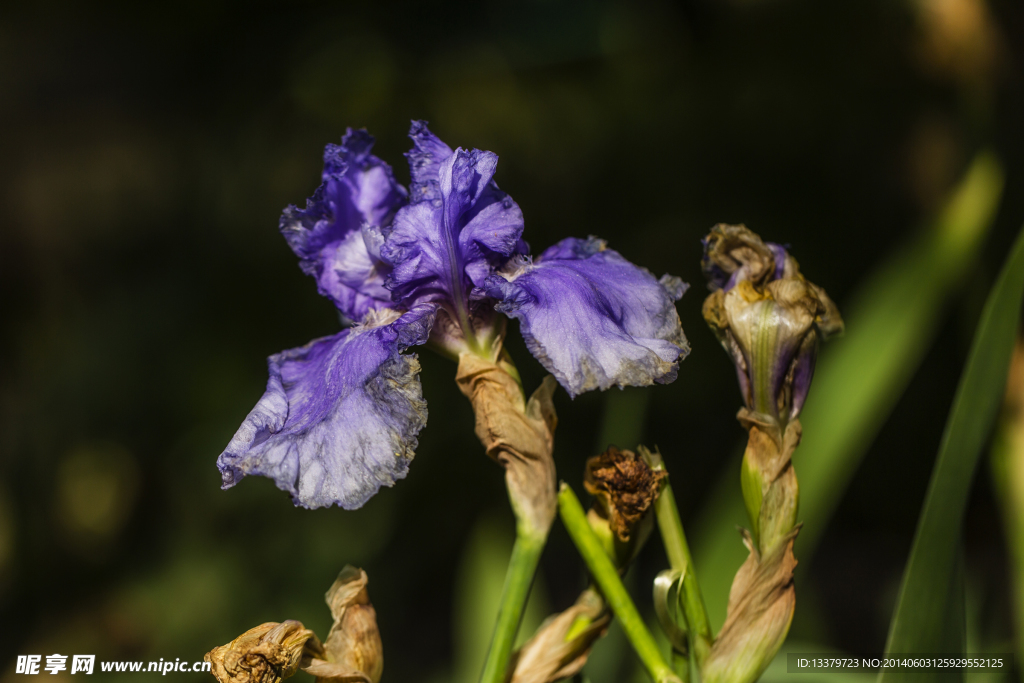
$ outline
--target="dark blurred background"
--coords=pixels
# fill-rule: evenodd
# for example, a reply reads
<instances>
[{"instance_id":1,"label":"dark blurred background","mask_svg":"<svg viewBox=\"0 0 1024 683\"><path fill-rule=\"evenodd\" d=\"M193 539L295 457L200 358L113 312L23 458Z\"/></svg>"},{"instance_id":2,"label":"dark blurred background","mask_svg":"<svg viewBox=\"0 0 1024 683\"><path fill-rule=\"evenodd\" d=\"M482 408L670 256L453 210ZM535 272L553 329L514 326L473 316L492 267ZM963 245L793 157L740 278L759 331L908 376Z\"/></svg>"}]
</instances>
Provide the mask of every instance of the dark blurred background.
<instances>
[{"instance_id":1,"label":"dark blurred background","mask_svg":"<svg viewBox=\"0 0 1024 683\"><path fill-rule=\"evenodd\" d=\"M701 320L700 238L715 222L743 222L770 240L789 244L807 276L826 288L841 307L884 257L928 224L976 151L991 145L1007 170L1006 191L976 266L949 300L935 343L847 490L813 557L804 556L794 636L849 651L881 649L930 469L983 298L1024 216L1024 6L1014 0L688 0L683 3L546 1L297 4L7 2L0 9L0 592L6 636L0 642L6 682L16 654L95 653L99 659L197 659L263 620L299 619L325 636L330 621L322 595L346 562L366 568L384 639L387 681L455 681L474 635L465 626L488 561L499 579L513 526L499 468L484 457L449 360L421 352L423 386L431 414L408 478L356 511L296 509L268 480L253 478L222 492L214 460L265 388L267 355L337 331L337 315L276 232L281 208L304 201L318 185L323 144L338 141L347 126L368 128L404 184L408 120L423 117L448 144L494 150L501 158L496 180L522 207L535 253L565 236L596 234L639 265L680 275L693 286L677 306L694 349L673 385L569 398L561 391L556 454L560 475L580 489L583 464L615 432L601 421L629 410L640 416L638 438L664 452L686 523L695 519L742 439L734 416L740 401L731 364ZM1011 632L1002 531L988 476L977 478L966 527L969 579L985 639L1007 643ZM584 583L583 566L557 524L542 564L538 611L566 608ZM632 580L640 597L666 561L656 538L642 554ZM511 329L509 345L530 388L542 371Z\"/></svg>"}]
</instances>

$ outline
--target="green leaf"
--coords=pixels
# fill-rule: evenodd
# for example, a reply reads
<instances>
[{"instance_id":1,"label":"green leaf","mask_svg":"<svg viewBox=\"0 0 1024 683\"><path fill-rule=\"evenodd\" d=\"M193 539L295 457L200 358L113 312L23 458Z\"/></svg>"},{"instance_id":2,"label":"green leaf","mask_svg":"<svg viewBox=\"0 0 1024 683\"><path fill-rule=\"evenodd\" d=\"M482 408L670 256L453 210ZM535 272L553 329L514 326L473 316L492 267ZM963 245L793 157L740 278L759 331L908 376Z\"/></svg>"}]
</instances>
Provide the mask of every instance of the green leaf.
<instances>
[{"instance_id":1,"label":"green leaf","mask_svg":"<svg viewBox=\"0 0 1024 683\"><path fill-rule=\"evenodd\" d=\"M962 621L962 572L959 568L959 549L962 521L974 472L1000 407L1024 298L1024 234L1022 230L986 303L945 429L905 572L886 648L888 653L928 653L949 651L949 625ZM891 670L882 671L880 682L939 680L938 675ZM953 651L962 651L962 637Z\"/></svg>"},{"instance_id":2,"label":"green leaf","mask_svg":"<svg viewBox=\"0 0 1024 683\"><path fill-rule=\"evenodd\" d=\"M1010 561L1010 577L1013 588L1013 609L1016 620L1015 639L1018 661L1024 661L1024 457L1020 457L1024 450L1024 405L1019 388L1014 396L1009 388L1004 404L1004 413L994 439L991 454L992 479L1003 516L1003 530ZM1024 354L1024 337L1018 337L1018 346L1015 354ZM1020 361L1016 358L1011 362L1010 383L1014 384L1014 365ZM1015 380L1020 387L1020 376Z\"/></svg>"},{"instance_id":3,"label":"green leaf","mask_svg":"<svg viewBox=\"0 0 1024 683\"><path fill-rule=\"evenodd\" d=\"M935 337L946 300L973 265L982 240L989 230L1004 185L1001 166L989 152L979 153L937 219L868 278L850 303L843 307L847 335L824 345L806 408L801 417L804 438L793 459L800 482L800 514L804 524L795 551L804 561L810 558L829 519L865 453L905 389ZM722 625L732 576L747 555L734 530L747 523L739 490L739 456L743 449L738 446L734 466L727 471L693 530L695 561L712 626ZM803 263L809 278L828 288L828 281L814 275L826 271L828 264Z\"/></svg>"}]
</instances>

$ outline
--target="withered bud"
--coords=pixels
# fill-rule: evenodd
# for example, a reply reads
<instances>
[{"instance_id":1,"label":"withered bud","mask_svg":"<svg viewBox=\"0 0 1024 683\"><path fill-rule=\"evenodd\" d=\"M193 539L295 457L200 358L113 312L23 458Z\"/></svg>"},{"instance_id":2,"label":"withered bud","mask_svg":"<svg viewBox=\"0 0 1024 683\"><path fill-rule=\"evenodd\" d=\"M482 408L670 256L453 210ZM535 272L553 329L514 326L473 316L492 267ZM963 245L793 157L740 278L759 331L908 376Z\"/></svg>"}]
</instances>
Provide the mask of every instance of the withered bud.
<instances>
[{"instance_id":1,"label":"withered bud","mask_svg":"<svg viewBox=\"0 0 1024 683\"><path fill-rule=\"evenodd\" d=\"M793 582L793 573L797 563L792 550L794 539L800 528L795 528L787 536L784 542L777 544L769 554L761 555L750 537L745 535L744 541L751 553L735 577L730 593L726 621L713 646L703 668L703 680L707 683L752 683L759 678L783 643L788 632L795 608L795 590Z\"/></svg>"},{"instance_id":2,"label":"withered bud","mask_svg":"<svg viewBox=\"0 0 1024 683\"><path fill-rule=\"evenodd\" d=\"M315 659L302 669L326 682L341 683L355 682L368 683L379 683L383 669L383 650L374 608L370 603L367 588L368 578L365 571L346 565L326 595L326 601L331 611L334 621L323 647L327 660Z\"/></svg>"},{"instance_id":3,"label":"withered bud","mask_svg":"<svg viewBox=\"0 0 1024 683\"><path fill-rule=\"evenodd\" d=\"M606 633L611 616L597 590L589 589L582 593L572 607L545 620L533 637L514 654L509 666L512 673L508 678L509 683L552 683L566 679L580 671L586 662L593 644Z\"/></svg>"},{"instance_id":4,"label":"withered bud","mask_svg":"<svg viewBox=\"0 0 1024 683\"><path fill-rule=\"evenodd\" d=\"M215 648L204 656L204 660L211 663L211 671L220 683L277 683L293 675L299 668L304 657L323 656L323 650L314 633L298 621L291 620L280 623L270 622L251 629L226 645Z\"/></svg>"},{"instance_id":5,"label":"withered bud","mask_svg":"<svg viewBox=\"0 0 1024 683\"><path fill-rule=\"evenodd\" d=\"M553 377L548 375L527 403L520 385L501 362L493 362L473 354L463 353L460 357L456 380L460 389L471 401L476 417L476 434L485 447L487 454L505 467L507 488L518 523L525 524L532 532L546 536L555 516L557 506L553 452L553 435L557 420L552 400L553 393L557 385Z\"/></svg>"},{"instance_id":6,"label":"withered bud","mask_svg":"<svg viewBox=\"0 0 1024 683\"><path fill-rule=\"evenodd\" d=\"M764 414L783 424L799 415L807 396L815 364L818 342L842 331L843 323L837 308L823 289L805 279L795 259L781 245L763 242L760 237L742 225L718 224L704 240L705 252L702 265L712 293L704 302L703 316L735 363L744 401L748 409Z\"/></svg>"},{"instance_id":7,"label":"withered bud","mask_svg":"<svg viewBox=\"0 0 1024 683\"><path fill-rule=\"evenodd\" d=\"M655 471L640 457L630 450L621 450L611 445L606 452L588 459L584 477L584 487L594 498L598 513L609 521L609 525L617 540L624 543L628 542L657 499L661 489L661 483L667 474L663 471Z\"/></svg>"}]
</instances>

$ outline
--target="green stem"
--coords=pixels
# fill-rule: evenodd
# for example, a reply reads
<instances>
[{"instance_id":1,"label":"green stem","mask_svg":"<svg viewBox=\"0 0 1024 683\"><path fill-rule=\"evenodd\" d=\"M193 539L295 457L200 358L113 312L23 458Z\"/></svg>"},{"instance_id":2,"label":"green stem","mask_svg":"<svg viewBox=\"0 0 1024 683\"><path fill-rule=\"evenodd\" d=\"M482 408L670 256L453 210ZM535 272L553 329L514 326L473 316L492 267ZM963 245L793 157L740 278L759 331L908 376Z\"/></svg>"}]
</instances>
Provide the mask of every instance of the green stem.
<instances>
[{"instance_id":1,"label":"green stem","mask_svg":"<svg viewBox=\"0 0 1024 683\"><path fill-rule=\"evenodd\" d=\"M663 658L658 645L649 631L622 582L617 570L590 526L580 502L570 487L563 482L558 495L559 510L562 520L608 604L620 622L633 648L656 683L682 683Z\"/></svg>"},{"instance_id":2,"label":"green stem","mask_svg":"<svg viewBox=\"0 0 1024 683\"><path fill-rule=\"evenodd\" d=\"M481 678L481 683L503 683L506 678L506 671L536 569L546 541L547 534L525 528L523 524L517 524L517 534L507 572L497 619Z\"/></svg>"},{"instance_id":3,"label":"green stem","mask_svg":"<svg viewBox=\"0 0 1024 683\"><path fill-rule=\"evenodd\" d=\"M673 650L671 656L673 669L683 683L690 683L690 662L688 656Z\"/></svg>"},{"instance_id":4,"label":"green stem","mask_svg":"<svg viewBox=\"0 0 1024 683\"><path fill-rule=\"evenodd\" d=\"M683 581L681 601L692 643L692 647L699 669L703 664L714 642L703 597L698 584L693 562L671 485L666 480L663 489L655 503L655 512L666 553L672 569L683 574ZM647 463L652 469L664 471L665 469L660 453L643 449L641 453Z\"/></svg>"},{"instance_id":5,"label":"green stem","mask_svg":"<svg viewBox=\"0 0 1024 683\"><path fill-rule=\"evenodd\" d=\"M693 642L693 649L698 665L702 665L711 648L713 639L704 601L697 581L692 558L671 487L667 482L654 505L659 528L670 564L673 570L684 572L681 600Z\"/></svg>"}]
</instances>

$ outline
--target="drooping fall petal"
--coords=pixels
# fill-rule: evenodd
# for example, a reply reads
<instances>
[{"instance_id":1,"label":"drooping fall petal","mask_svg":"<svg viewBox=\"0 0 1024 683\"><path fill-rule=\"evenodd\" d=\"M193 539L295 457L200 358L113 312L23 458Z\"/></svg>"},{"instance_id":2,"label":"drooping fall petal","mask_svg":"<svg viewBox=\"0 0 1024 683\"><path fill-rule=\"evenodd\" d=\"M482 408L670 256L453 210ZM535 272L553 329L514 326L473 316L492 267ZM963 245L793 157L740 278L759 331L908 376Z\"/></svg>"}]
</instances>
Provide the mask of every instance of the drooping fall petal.
<instances>
[{"instance_id":1,"label":"drooping fall petal","mask_svg":"<svg viewBox=\"0 0 1024 683\"><path fill-rule=\"evenodd\" d=\"M589 390L670 382L675 379L678 363L690 351L674 305L687 287L677 278L666 276L659 281L648 271L633 264L595 238L584 240L569 238L544 251L534 262L521 258L486 280L485 291L499 302L495 309L520 320L520 327L530 351L572 396Z\"/></svg>"},{"instance_id":2,"label":"drooping fall petal","mask_svg":"<svg viewBox=\"0 0 1024 683\"><path fill-rule=\"evenodd\" d=\"M426 420L426 404L422 397L417 356L401 352L426 341L436 308L428 303L403 314L388 310L364 324L269 358L270 377L267 390L217 461L227 489L249 474L271 477L280 489L290 492L296 504L312 508L337 504L347 509L359 508L382 486L389 486L406 474L416 446L416 437Z\"/></svg>"}]
</instances>

